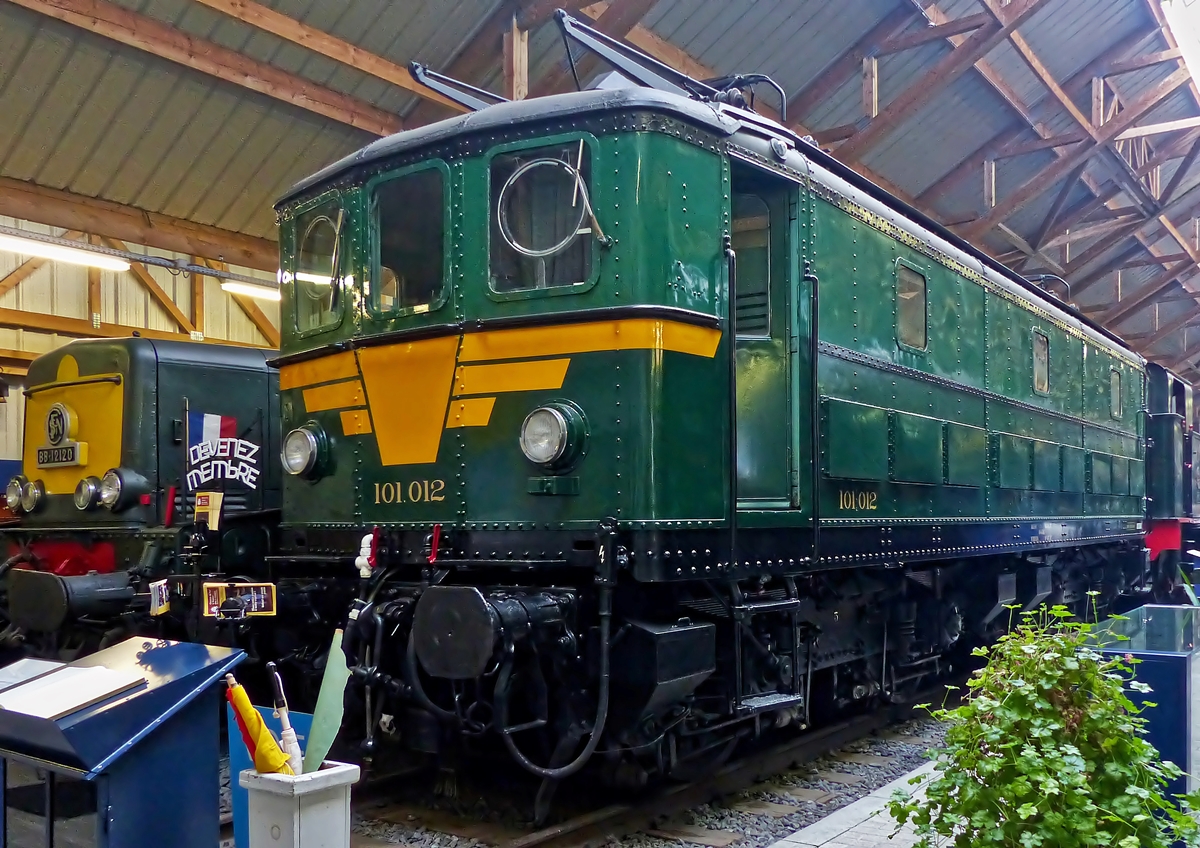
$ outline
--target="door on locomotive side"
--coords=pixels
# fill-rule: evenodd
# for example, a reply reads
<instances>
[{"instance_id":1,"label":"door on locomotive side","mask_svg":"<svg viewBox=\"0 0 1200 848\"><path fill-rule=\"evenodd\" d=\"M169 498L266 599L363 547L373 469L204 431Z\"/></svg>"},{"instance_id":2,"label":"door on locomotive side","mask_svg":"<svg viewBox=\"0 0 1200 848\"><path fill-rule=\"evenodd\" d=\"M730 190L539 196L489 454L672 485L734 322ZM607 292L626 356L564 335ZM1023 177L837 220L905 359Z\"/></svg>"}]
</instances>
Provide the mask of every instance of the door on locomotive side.
<instances>
[{"instance_id":1,"label":"door on locomotive side","mask_svg":"<svg viewBox=\"0 0 1200 848\"><path fill-rule=\"evenodd\" d=\"M807 345L800 341L808 336L808 296L799 284L800 194L798 183L734 161L731 167L731 243L736 259L733 290L736 363L735 369L737 498L739 510L785 510L803 507L801 493L808 490L800 469L811 469L796 423L798 410L811 382L801 360L807 360Z\"/></svg>"}]
</instances>

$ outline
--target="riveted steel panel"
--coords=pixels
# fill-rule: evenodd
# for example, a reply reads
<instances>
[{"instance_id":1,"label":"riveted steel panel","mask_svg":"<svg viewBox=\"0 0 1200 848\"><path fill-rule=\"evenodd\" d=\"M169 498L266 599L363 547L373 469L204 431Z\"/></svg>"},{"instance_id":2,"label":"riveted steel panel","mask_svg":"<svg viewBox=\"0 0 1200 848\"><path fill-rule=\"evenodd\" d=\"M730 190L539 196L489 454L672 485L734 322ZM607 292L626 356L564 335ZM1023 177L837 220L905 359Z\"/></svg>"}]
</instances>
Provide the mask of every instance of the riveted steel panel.
<instances>
[{"instance_id":1,"label":"riveted steel panel","mask_svg":"<svg viewBox=\"0 0 1200 848\"><path fill-rule=\"evenodd\" d=\"M1112 487L1112 494L1117 495L1129 495L1129 461L1126 457L1113 456L1110 460Z\"/></svg>"},{"instance_id":2,"label":"riveted steel panel","mask_svg":"<svg viewBox=\"0 0 1200 848\"><path fill-rule=\"evenodd\" d=\"M1093 452L1088 454L1089 476L1089 493L1094 494L1112 494L1111 456L1106 454Z\"/></svg>"},{"instance_id":3,"label":"riveted steel panel","mask_svg":"<svg viewBox=\"0 0 1200 848\"><path fill-rule=\"evenodd\" d=\"M823 469L826 476L853 479L888 480L888 414L886 410L868 405L833 399L823 399Z\"/></svg>"},{"instance_id":4,"label":"riveted steel panel","mask_svg":"<svg viewBox=\"0 0 1200 848\"><path fill-rule=\"evenodd\" d=\"M1145 463L1141 460L1131 458L1128 460L1129 470L1129 474L1128 478L1129 486L1129 493L1131 496L1142 497L1145 495Z\"/></svg>"},{"instance_id":5,"label":"riveted steel panel","mask_svg":"<svg viewBox=\"0 0 1200 848\"><path fill-rule=\"evenodd\" d=\"M1084 493L1086 488L1085 450L1068 446L1061 446L1062 480L1062 492Z\"/></svg>"},{"instance_id":6,"label":"riveted steel panel","mask_svg":"<svg viewBox=\"0 0 1200 848\"><path fill-rule=\"evenodd\" d=\"M1041 491L1059 491L1061 482L1059 445L1041 440L1033 442L1033 489Z\"/></svg>"},{"instance_id":7,"label":"riveted steel panel","mask_svg":"<svg viewBox=\"0 0 1200 848\"><path fill-rule=\"evenodd\" d=\"M935 484L941 483L943 479L943 423L939 419L893 411L890 416L892 461L891 468L891 479L900 482Z\"/></svg>"},{"instance_id":8,"label":"riveted steel panel","mask_svg":"<svg viewBox=\"0 0 1200 848\"><path fill-rule=\"evenodd\" d=\"M1031 481L1031 441L1021 437L1008 434L996 434L994 438L995 463L994 468L994 483L998 488L1017 489L1029 489Z\"/></svg>"},{"instance_id":9,"label":"riveted steel panel","mask_svg":"<svg viewBox=\"0 0 1200 848\"><path fill-rule=\"evenodd\" d=\"M987 484L987 435L984 429L951 422L946 422L946 482L953 485L981 487Z\"/></svg>"}]
</instances>

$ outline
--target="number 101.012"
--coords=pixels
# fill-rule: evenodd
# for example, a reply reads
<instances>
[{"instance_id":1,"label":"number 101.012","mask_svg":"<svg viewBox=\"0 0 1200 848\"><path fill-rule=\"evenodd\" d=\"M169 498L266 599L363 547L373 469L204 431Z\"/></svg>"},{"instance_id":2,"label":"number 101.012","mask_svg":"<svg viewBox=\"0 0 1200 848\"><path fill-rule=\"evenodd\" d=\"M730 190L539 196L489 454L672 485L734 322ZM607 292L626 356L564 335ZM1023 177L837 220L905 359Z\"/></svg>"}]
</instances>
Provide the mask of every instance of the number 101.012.
<instances>
[{"instance_id":1,"label":"number 101.012","mask_svg":"<svg viewBox=\"0 0 1200 848\"><path fill-rule=\"evenodd\" d=\"M444 489L446 483L442 480L415 480L406 484L402 482L374 483L375 504L438 502L445 501Z\"/></svg>"},{"instance_id":2,"label":"number 101.012","mask_svg":"<svg viewBox=\"0 0 1200 848\"><path fill-rule=\"evenodd\" d=\"M838 496L839 502L839 509L846 510L877 510L877 493L864 491L839 490Z\"/></svg>"}]
</instances>

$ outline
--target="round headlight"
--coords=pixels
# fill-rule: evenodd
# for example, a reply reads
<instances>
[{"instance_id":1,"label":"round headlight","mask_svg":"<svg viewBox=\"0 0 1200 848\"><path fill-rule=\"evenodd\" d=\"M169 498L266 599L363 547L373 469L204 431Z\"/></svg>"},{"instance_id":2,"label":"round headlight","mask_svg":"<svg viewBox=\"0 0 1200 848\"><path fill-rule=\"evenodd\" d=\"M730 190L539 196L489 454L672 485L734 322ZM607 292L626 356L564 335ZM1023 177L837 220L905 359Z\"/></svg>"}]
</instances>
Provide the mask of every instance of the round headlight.
<instances>
[{"instance_id":1,"label":"round headlight","mask_svg":"<svg viewBox=\"0 0 1200 848\"><path fill-rule=\"evenodd\" d=\"M520 433L520 446L523 453L530 461L540 464L550 464L561 458L568 444L568 426L565 416L557 409L550 407L539 407L530 413L523 422Z\"/></svg>"},{"instance_id":2,"label":"round headlight","mask_svg":"<svg viewBox=\"0 0 1200 848\"><path fill-rule=\"evenodd\" d=\"M122 492L123 482L116 469L110 469L104 474L99 487L99 502L105 506L111 508L118 502Z\"/></svg>"},{"instance_id":3,"label":"round headlight","mask_svg":"<svg viewBox=\"0 0 1200 848\"><path fill-rule=\"evenodd\" d=\"M96 477L88 477L79 481L74 493L74 504L78 510L87 510L92 508L99 502L101 482Z\"/></svg>"},{"instance_id":4,"label":"round headlight","mask_svg":"<svg viewBox=\"0 0 1200 848\"><path fill-rule=\"evenodd\" d=\"M292 475L301 475L311 472L317 464L319 449L319 443L317 435L307 426L290 431L285 438L281 454L281 460L285 471Z\"/></svg>"},{"instance_id":5,"label":"round headlight","mask_svg":"<svg viewBox=\"0 0 1200 848\"><path fill-rule=\"evenodd\" d=\"M5 499L7 508L14 511L20 509L22 492L26 481L24 477L18 475L10 480L7 485Z\"/></svg>"},{"instance_id":6,"label":"round headlight","mask_svg":"<svg viewBox=\"0 0 1200 848\"><path fill-rule=\"evenodd\" d=\"M39 480L26 482L23 487L20 499L20 507L26 512L33 512L40 506L44 497L44 484Z\"/></svg>"}]
</instances>

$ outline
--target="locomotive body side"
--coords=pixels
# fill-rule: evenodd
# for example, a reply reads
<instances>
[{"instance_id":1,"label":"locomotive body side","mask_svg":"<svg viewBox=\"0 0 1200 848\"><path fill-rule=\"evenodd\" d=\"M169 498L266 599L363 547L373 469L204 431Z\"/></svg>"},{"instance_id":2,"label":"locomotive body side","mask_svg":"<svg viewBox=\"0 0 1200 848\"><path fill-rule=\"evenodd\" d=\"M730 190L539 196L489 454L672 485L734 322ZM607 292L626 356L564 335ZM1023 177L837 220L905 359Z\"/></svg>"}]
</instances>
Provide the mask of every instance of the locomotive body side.
<instances>
[{"instance_id":1,"label":"locomotive body side","mask_svg":"<svg viewBox=\"0 0 1200 848\"><path fill-rule=\"evenodd\" d=\"M639 784L653 774L684 773L768 726L807 725L874 698L896 698L955 665L972 641L994 636L1007 621L1005 606L1052 601L1108 607L1122 590L1142 586L1142 369L1137 355L776 126L739 109L630 88L503 104L381 141L308 180L280 203L285 315L281 359L285 520L278 573L322 569L358 583L344 641L355 695L370 710L362 751L373 758L390 742L419 753L498 742L529 771L553 782L578 771L606 739L598 764L610 780ZM543 765L527 753L535 747L557 752Z\"/></svg>"}]
</instances>

